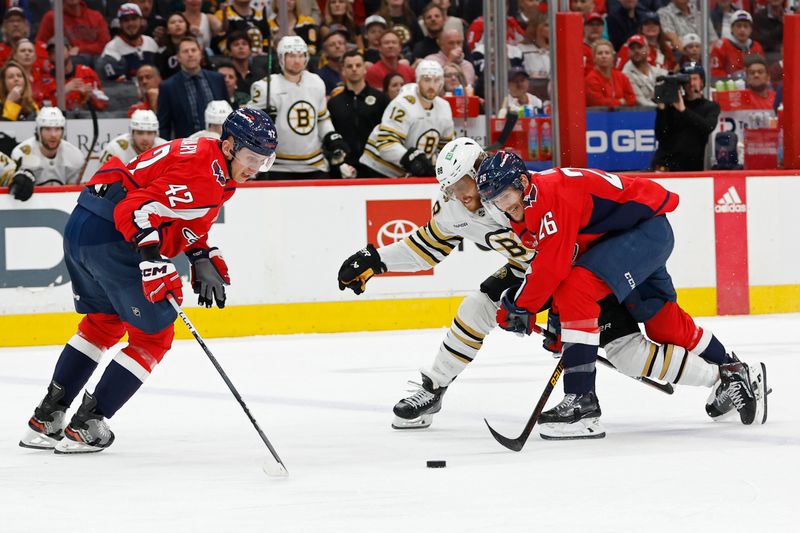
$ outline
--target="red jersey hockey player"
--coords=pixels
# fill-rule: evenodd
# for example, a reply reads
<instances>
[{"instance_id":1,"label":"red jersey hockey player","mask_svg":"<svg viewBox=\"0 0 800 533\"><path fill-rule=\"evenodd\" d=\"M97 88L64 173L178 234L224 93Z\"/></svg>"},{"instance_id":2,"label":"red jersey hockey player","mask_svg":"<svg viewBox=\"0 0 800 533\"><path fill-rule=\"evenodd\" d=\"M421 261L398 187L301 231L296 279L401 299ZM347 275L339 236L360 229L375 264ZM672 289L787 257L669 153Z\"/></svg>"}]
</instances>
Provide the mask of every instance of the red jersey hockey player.
<instances>
[{"instance_id":1,"label":"red jersey hockey player","mask_svg":"<svg viewBox=\"0 0 800 533\"><path fill-rule=\"evenodd\" d=\"M115 158L99 169L82 193L65 229L65 259L72 281L76 311L85 315L58 359L48 392L29 420L29 431L20 442L20 446L70 453L98 452L111 445L115 437L105 422L131 398L171 346L176 313L165 297L171 293L180 304L182 300L182 281L170 259L184 252L192 264L191 283L201 305L224 307L228 269L217 248L209 247L206 236L225 202L235 193L236 186L268 168L274 159L278 139L272 122L263 110L239 109L226 118L221 139L178 139L143 153L127 165ZM127 331L129 343L109 362L92 395L85 391L83 401L67 426L66 411L86 383L106 350L118 342Z\"/></svg>"},{"instance_id":2,"label":"red jersey hockey player","mask_svg":"<svg viewBox=\"0 0 800 533\"><path fill-rule=\"evenodd\" d=\"M598 420L601 413L594 387L599 332L598 327L599 301L611 293L626 306L637 321L644 322L648 334L655 342L669 342L696 352L709 362L720 365L721 387L735 404L744 424L766 420L765 368L763 363L749 367L735 359L710 332L705 332L675 303L676 294L665 265L674 245L673 233L665 215L677 207L679 198L651 180L623 177L595 170L562 168L531 175L521 160L512 153L500 152L481 165L477 181L483 201L490 201L510 218L514 230L526 246L536 250L537 254L518 292L504 295L498 315L498 324L508 330L530 333L530 323L551 297L554 310L560 315L565 398L558 406L541 414L541 433L544 438L598 438L606 435Z\"/></svg>"}]
</instances>

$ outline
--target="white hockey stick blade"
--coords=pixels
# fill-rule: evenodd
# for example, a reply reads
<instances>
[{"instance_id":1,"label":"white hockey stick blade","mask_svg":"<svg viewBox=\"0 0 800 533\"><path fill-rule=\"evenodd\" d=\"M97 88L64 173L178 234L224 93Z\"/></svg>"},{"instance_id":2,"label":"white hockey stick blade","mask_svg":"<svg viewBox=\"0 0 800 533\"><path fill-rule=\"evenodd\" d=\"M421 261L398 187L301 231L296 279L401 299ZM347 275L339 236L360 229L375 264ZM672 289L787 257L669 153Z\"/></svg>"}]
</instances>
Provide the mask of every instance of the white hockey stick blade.
<instances>
[{"instance_id":1,"label":"white hockey stick blade","mask_svg":"<svg viewBox=\"0 0 800 533\"><path fill-rule=\"evenodd\" d=\"M272 461L268 461L263 464L262 468L265 473L269 476L274 477L288 477L289 474L283 464L276 462Z\"/></svg>"}]
</instances>

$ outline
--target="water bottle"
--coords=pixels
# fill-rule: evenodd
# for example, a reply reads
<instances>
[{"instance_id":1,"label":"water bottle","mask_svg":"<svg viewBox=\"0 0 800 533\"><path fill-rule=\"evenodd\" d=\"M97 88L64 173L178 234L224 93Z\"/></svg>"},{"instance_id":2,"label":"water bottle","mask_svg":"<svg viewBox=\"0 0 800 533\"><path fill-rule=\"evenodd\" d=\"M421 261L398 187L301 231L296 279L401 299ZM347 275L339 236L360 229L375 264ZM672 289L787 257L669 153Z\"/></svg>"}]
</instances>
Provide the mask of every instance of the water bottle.
<instances>
[{"instance_id":1,"label":"water bottle","mask_svg":"<svg viewBox=\"0 0 800 533\"><path fill-rule=\"evenodd\" d=\"M718 92L722 92L726 91L726 85L724 81L722 80L717 80L715 84L715 90Z\"/></svg>"},{"instance_id":2,"label":"water bottle","mask_svg":"<svg viewBox=\"0 0 800 533\"><path fill-rule=\"evenodd\" d=\"M746 84L744 79L736 79L735 84L736 90L743 90L746 88Z\"/></svg>"},{"instance_id":3,"label":"water bottle","mask_svg":"<svg viewBox=\"0 0 800 533\"><path fill-rule=\"evenodd\" d=\"M453 91L454 96L459 97L464 96L464 91L463 87L459 85L460 86L456 86Z\"/></svg>"},{"instance_id":4,"label":"water bottle","mask_svg":"<svg viewBox=\"0 0 800 533\"><path fill-rule=\"evenodd\" d=\"M726 84L726 90L728 91L732 91L736 90L736 84L734 80L733 79L729 79L725 82Z\"/></svg>"},{"instance_id":5,"label":"water bottle","mask_svg":"<svg viewBox=\"0 0 800 533\"><path fill-rule=\"evenodd\" d=\"M531 119L528 126L528 160L537 161L540 159L539 148L539 133L537 125L537 120Z\"/></svg>"},{"instance_id":6,"label":"water bottle","mask_svg":"<svg viewBox=\"0 0 800 533\"><path fill-rule=\"evenodd\" d=\"M541 131L540 154L541 160L550 160L551 158L552 141L551 130L551 123L549 118L541 119Z\"/></svg>"}]
</instances>

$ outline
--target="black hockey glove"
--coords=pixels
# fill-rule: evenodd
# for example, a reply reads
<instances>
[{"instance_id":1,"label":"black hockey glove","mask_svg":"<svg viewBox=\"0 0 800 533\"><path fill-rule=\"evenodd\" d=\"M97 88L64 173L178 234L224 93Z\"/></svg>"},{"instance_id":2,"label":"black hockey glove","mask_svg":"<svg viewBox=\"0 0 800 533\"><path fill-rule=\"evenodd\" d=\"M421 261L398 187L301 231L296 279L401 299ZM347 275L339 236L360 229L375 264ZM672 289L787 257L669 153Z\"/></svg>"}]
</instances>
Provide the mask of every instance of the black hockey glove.
<instances>
[{"instance_id":1,"label":"black hockey glove","mask_svg":"<svg viewBox=\"0 0 800 533\"><path fill-rule=\"evenodd\" d=\"M322 145L323 154L332 166L337 166L342 164L345 160L350 151L349 147L342 136L333 130L324 137Z\"/></svg>"},{"instance_id":2,"label":"black hockey glove","mask_svg":"<svg viewBox=\"0 0 800 533\"><path fill-rule=\"evenodd\" d=\"M433 165L424 152L416 148L410 148L403 156L400 161L401 166L411 174L411 176L418 177L424 177L435 176L435 170Z\"/></svg>"},{"instance_id":3,"label":"black hockey glove","mask_svg":"<svg viewBox=\"0 0 800 533\"><path fill-rule=\"evenodd\" d=\"M190 280L194 293L199 295L198 304L207 308L211 308L215 300L218 308L224 308L226 299L225 285L230 285L230 279L227 265L218 249L214 247L209 249L197 249L189 250L185 253L191 263Z\"/></svg>"},{"instance_id":4,"label":"black hockey glove","mask_svg":"<svg viewBox=\"0 0 800 533\"><path fill-rule=\"evenodd\" d=\"M494 302L499 302L504 291L511 288L518 289L522 282L522 280L511 273L510 269L507 265L502 267L481 283L480 287L480 291L485 294Z\"/></svg>"},{"instance_id":5,"label":"black hockey glove","mask_svg":"<svg viewBox=\"0 0 800 533\"><path fill-rule=\"evenodd\" d=\"M520 335L530 335L533 329L535 323L536 315L528 310L524 308L517 306L514 300L518 289L512 288L505 291L502 296L500 302L500 307L497 312L497 318L498 324L502 329L516 333Z\"/></svg>"},{"instance_id":6,"label":"black hockey glove","mask_svg":"<svg viewBox=\"0 0 800 533\"><path fill-rule=\"evenodd\" d=\"M360 250L348 258L342 265L338 274L338 281L340 290L351 289L357 295L364 292L367 281L374 275L385 273L387 269L386 265L381 261L379 253L372 244L368 244L365 248Z\"/></svg>"},{"instance_id":7,"label":"black hockey glove","mask_svg":"<svg viewBox=\"0 0 800 533\"><path fill-rule=\"evenodd\" d=\"M16 200L23 201L30 199L34 191L35 178L31 172L23 169L14 175L9 188L9 192Z\"/></svg>"}]
</instances>

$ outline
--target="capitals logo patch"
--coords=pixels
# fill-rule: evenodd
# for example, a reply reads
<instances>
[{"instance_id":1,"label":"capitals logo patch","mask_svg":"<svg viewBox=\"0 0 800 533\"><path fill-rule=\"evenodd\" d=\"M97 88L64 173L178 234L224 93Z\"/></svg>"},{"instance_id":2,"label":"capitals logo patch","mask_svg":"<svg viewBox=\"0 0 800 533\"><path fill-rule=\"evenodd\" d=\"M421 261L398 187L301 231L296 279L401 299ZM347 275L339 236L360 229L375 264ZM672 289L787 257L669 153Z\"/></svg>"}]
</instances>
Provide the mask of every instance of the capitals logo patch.
<instances>
[{"instance_id":1,"label":"capitals logo patch","mask_svg":"<svg viewBox=\"0 0 800 533\"><path fill-rule=\"evenodd\" d=\"M226 182L225 174L219 162L216 159L212 161L211 168L213 174L216 178L217 181L220 186L224 186Z\"/></svg>"}]
</instances>

